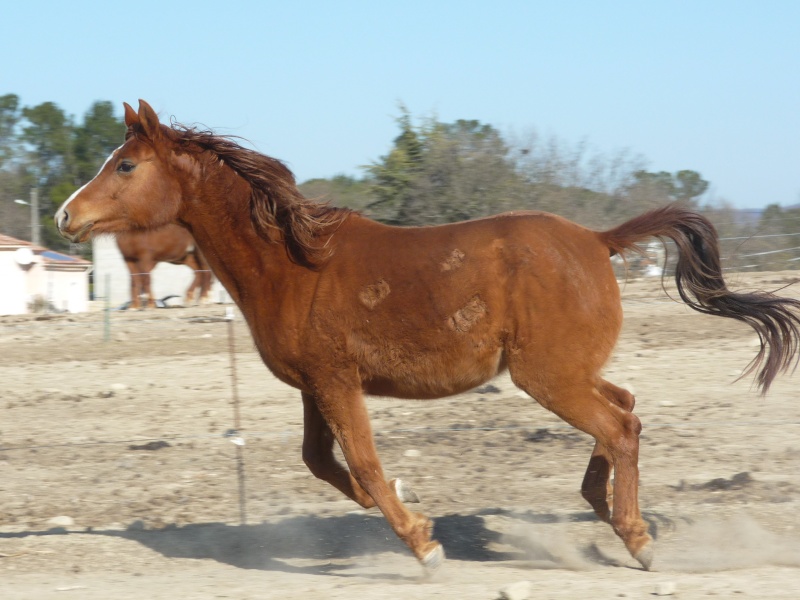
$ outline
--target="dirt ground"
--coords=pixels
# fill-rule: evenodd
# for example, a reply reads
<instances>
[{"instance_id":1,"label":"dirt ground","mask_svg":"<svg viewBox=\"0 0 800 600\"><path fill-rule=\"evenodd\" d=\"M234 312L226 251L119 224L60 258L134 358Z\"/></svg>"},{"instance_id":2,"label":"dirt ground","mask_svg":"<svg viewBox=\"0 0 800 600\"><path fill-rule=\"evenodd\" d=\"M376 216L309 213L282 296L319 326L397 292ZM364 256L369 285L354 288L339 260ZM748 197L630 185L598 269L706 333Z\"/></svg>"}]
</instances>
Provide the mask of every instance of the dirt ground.
<instances>
[{"instance_id":1,"label":"dirt ground","mask_svg":"<svg viewBox=\"0 0 800 600\"><path fill-rule=\"evenodd\" d=\"M19 599L410 598L495 599L507 585L530 581L530 598L796 598L800 596L800 411L796 376L781 377L767 397L759 397L748 380L733 382L758 349L754 333L744 325L695 313L666 297L654 279L624 284L625 328L606 378L635 392L643 425L640 496L642 509L658 540L652 572L641 571L608 526L597 521L577 491L593 445L591 439L565 425L501 377L489 387L440 401L369 400L377 443L387 475L404 477L421 497L420 509L435 520L435 535L444 545L449 560L429 579L376 511L364 511L309 473L301 461L302 411L298 393L276 381L262 366L238 313L233 328L241 433L230 433L235 424L229 326L223 306L121 312L74 315L0 317L0 499L0 599ZM734 278L733 287L774 289L796 280L791 272ZM783 292L800 297L800 284Z\"/></svg>"}]
</instances>

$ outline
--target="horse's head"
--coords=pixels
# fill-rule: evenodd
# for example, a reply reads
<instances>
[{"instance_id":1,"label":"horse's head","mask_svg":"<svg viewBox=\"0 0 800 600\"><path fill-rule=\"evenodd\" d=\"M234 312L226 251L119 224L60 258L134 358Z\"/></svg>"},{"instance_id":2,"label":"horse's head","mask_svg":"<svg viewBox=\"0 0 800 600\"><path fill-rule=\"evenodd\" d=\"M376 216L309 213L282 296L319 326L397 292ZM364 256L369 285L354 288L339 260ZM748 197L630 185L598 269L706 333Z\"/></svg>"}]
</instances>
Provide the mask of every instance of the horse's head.
<instances>
[{"instance_id":1,"label":"horse's head","mask_svg":"<svg viewBox=\"0 0 800 600\"><path fill-rule=\"evenodd\" d=\"M128 104L124 104L127 129L125 143L111 154L94 179L72 194L57 211L55 218L60 234L73 241L82 242L97 234L157 227L176 220L181 202L181 187L177 171L170 166L171 154L174 148L171 129L159 123L158 117L150 105L141 99L138 113Z\"/></svg>"}]
</instances>

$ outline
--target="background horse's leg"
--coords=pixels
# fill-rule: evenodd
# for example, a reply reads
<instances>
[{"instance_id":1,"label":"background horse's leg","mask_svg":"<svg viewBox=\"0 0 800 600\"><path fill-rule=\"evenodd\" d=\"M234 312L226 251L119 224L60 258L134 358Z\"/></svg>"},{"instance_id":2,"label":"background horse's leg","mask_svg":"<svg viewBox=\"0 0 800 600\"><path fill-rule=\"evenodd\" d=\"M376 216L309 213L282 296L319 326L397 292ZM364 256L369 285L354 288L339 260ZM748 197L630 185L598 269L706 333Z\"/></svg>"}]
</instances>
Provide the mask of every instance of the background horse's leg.
<instances>
[{"instance_id":1,"label":"background horse's leg","mask_svg":"<svg viewBox=\"0 0 800 600\"><path fill-rule=\"evenodd\" d=\"M152 295L151 284L151 275L149 271L141 274L141 282L146 299L146 308L155 308L156 304L154 299Z\"/></svg>"},{"instance_id":2,"label":"background horse's leg","mask_svg":"<svg viewBox=\"0 0 800 600\"><path fill-rule=\"evenodd\" d=\"M184 303L185 306L194 306L194 301L195 291L200 284L202 275L199 271L200 267L193 254L189 254L186 258L183 264L184 264L192 269L194 273L193 279L185 294Z\"/></svg>"},{"instance_id":3,"label":"background horse's leg","mask_svg":"<svg viewBox=\"0 0 800 600\"><path fill-rule=\"evenodd\" d=\"M566 377L559 382L550 381L542 385L529 385L512 371L512 377L517 384L548 409L576 428L594 437L602 453L593 454L594 466L610 459L615 475L613 494L613 510L610 521L614 530L623 541L631 555L639 561L645 569L649 569L653 556L652 539L648 532L648 526L641 517L638 501L638 461L640 422L637 417L614 401L609 400L604 393L613 388L600 384L596 386L591 383L568 383ZM598 481L603 481L602 476L597 476Z\"/></svg>"},{"instance_id":4,"label":"background horse's leg","mask_svg":"<svg viewBox=\"0 0 800 600\"><path fill-rule=\"evenodd\" d=\"M431 539L432 522L423 515L409 511L404 505L393 488L385 481L382 467L375 448L368 413L358 383L355 385L349 389L329 390L315 398L304 396L305 406L313 402L317 411L306 408L305 416L314 419L322 418L339 444L351 472L346 481L342 472L329 471L331 464L324 451L320 460L319 450L328 443L323 429L312 422L312 432L315 427L318 435L308 437L310 450L316 450L316 460L311 460L316 469L331 479L326 479L347 494L350 489L354 498L357 487L351 483L349 477L352 476L359 487L379 508L399 538L404 541L426 568L437 568L443 560L444 554L439 543ZM304 439L304 457L306 448ZM325 465L319 470L319 464Z\"/></svg>"},{"instance_id":5,"label":"background horse's leg","mask_svg":"<svg viewBox=\"0 0 800 600\"><path fill-rule=\"evenodd\" d=\"M130 294L131 298L130 303L130 308L136 310L140 308L140 296L139 269L137 264L135 262L126 259L125 261L130 273Z\"/></svg>"},{"instance_id":6,"label":"background horse's leg","mask_svg":"<svg viewBox=\"0 0 800 600\"><path fill-rule=\"evenodd\" d=\"M202 305L207 305L210 301L208 297L213 283L213 277L210 266L201 252L197 248L195 251L195 256L198 266L198 272L200 287L198 302Z\"/></svg>"},{"instance_id":7,"label":"background horse's leg","mask_svg":"<svg viewBox=\"0 0 800 600\"><path fill-rule=\"evenodd\" d=\"M204 270L198 272L200 279L199 304L204 305L208 304L210 301L208 297L213 283L212 274L209 267L207 265Z\"/></svg>"},{"instance_id":8,"label":"background horse's leg","mask_svg":"<svg viewBox=\"0 0 800 600\"><path fill-rule=\"evenodd\" d=\"M156 306L155 302L152 296L151 285L151 272L155 267L157 262L148 257L146 258L141 258L137 265L138 269L139 283L141 288L140 293L146 295L146 301L145 308L155 308Z\"/></svg>"},{"instance_id":9,"label":"background horse's leg","mask_svg":"<svg viewBox=\"0 0 800 600\"><path fill-rule=\"evenodd\" d=\"M611 515L613 504L612 496L613 488L610 482L613 462L610 452L603 444L597 441L593 450L581 488L582 495L592 507L600 519L611 524ZM597 388L606 398L628 412L632 411L636 400L631 393L602 379Z\"/></svg>"}]
</instances>

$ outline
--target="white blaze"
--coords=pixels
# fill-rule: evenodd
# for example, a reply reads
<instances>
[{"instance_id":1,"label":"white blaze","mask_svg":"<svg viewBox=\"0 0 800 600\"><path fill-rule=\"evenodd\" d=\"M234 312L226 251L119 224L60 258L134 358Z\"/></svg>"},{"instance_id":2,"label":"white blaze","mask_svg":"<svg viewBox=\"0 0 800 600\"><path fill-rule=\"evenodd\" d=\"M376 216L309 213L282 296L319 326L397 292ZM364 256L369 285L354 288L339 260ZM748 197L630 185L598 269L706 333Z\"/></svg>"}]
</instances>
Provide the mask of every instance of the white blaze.
<instances>
[{"instance_id":1,"label":"white blaze","mask_svg":"<svg viewBox=\"0 0 800 600\"><path fill-rule=\"evenodd\" d=\"M61 224L67 205L73 200L100 174L116 153L122 146L120 146L111 153L104 162L97 174L94 178L82 186L67 198L57 211L55 215L55 219L58 229L61 229Z\"/></svg>"}]
</instances>

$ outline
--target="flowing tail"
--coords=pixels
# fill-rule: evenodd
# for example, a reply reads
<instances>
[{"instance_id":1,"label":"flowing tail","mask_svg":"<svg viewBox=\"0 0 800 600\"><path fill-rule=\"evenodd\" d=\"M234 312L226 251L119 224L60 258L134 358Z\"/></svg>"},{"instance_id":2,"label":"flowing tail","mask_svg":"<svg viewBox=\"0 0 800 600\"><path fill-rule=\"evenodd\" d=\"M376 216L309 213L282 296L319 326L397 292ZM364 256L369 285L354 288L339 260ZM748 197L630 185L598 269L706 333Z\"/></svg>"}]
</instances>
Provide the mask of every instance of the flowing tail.
<instances>
[{"instance_id":1,"label":"flowing tail","mask_svg":"<svg viewBox=\"0 0 800 600\"><path fill-rule=\"evenodd\" d=\"M736 293L728 289L722 274L717 232L711 222L701 215L676 204L670 204L634 218L610 230L599 233L600 239L609 247L612 256L628 249L641 251L636 244L647 237L668 238L673 240L678 249L678 260L675 272L676 285L681 299L692 308L702 313L731 318L748 323L756 332L761 340L758 355L750 362L742 377L758 370L756 380L762 394L766 393L775 377L797 365L800 342L800 301L780 297L768 292Z\"/></svg>"}]
</instances>

